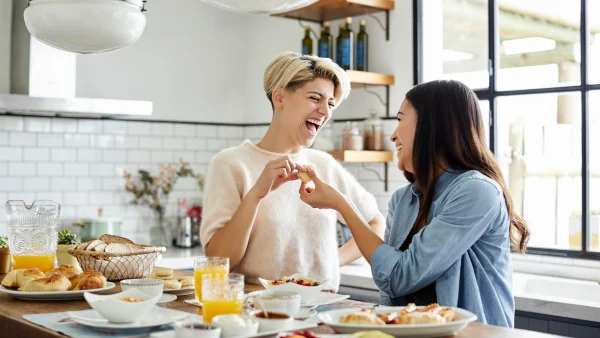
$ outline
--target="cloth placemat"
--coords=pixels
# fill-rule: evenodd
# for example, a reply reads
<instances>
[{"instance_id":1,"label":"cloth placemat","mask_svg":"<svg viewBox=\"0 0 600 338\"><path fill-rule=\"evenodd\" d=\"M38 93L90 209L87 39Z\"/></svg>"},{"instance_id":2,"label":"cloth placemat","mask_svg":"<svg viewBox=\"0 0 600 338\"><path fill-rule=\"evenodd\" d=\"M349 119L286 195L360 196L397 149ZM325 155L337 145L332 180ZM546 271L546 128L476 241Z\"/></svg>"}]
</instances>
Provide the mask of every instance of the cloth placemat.
<instances>
[{"instance_id":1,"label":"cloth placemat","mask_svg":"<svg viewBox=\"0 0 600 338\"><path fill-rule=\"evenodd\" d=\"M33 323L44 327L53 331L58 332L70 337L85 338L116 337L131 338L148 337L150 333L160 332L174 329L173 325L164 325L159 327L139 329L97 329L79 324L72 320L67 312L55 312L57 313L35 314L23 315L23 318ZM201 320L201 316L190 314L189 318L195 318Z\"/></svg>"}]
</instances>

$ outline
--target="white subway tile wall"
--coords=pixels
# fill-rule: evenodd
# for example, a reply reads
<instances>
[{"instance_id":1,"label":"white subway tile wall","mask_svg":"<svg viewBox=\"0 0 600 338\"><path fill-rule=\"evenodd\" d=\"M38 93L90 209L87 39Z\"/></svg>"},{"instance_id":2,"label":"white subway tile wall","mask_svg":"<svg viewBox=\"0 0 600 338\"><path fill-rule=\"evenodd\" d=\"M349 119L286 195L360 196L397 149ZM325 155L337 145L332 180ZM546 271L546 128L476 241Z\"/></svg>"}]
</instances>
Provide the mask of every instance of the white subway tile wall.
<instances>
[{"instance_id":1,"label":"white subway tile wall","mask_svg":"<svg viewBox=\"0 0 600 338\"><path fill-rule=\"evenodd\" d=\"M103 209L103 216L123 219L122 234L140 242L150 242L152 234L158 232L157 222L148 207L130 204L132 195L124 190L124 171L135 173L139 170L148 170L155 174L160 166L183 159L196 171L205 174L211 159L223 148L240 144L245 138L257 142L268 129L264 126L249 126L245 127L200 125L180 123L111 121L79 119L0 116L0 200L17 199L30 203L35 199L51 199L61 204L61 218L63 227L70 227L73 221L97 216L99 207ZM384 183L378 178L384 174L384 164L345 164L346 169L357 178L362 185L375 195L381 211L387 214L387 203L394 190L407 183L394 164L389 163L389 192L384 192ZM169 198L166 216L173 216L177 211L177 201L178 197L199 198L201 194L192 179L180 179ZM6 233L6 218L4 208L0 208L0 234ZM394 121L386 121L386 130L393 130Z\"/></svg>"}]
</instances>

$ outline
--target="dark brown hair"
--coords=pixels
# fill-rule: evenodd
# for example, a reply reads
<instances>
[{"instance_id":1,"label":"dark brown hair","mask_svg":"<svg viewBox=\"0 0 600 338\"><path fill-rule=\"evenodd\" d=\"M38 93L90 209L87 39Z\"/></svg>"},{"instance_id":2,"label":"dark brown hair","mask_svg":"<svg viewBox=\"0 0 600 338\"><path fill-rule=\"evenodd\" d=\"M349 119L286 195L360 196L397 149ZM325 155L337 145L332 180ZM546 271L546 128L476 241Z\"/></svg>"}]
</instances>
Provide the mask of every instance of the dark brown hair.
<instances>
[{"instance_id":1,"label":"dark brown hair","mask_svg":"<svg viewBox=\"0 0 600 338\"><path fill-rule=\"evenodd\" d=\"M486 144L484 128L478 100L474 92L461 82L450 80L438 80L417 85L407 92L406 99L414 106L418 117L413 149L413 165L414 173L404 172L405 177L411 182L416 183L421 192L419 211L411 232L413 235L425 227L433 200L438 173L442 168L441 160L445 160L449 168L460 170L476 170L498 183L503 192L510 221L510 237L512 250L524 253L529 237L528 225L525 220L515 213L511 196L494 156Z\"/></svg>"}]
</instances>

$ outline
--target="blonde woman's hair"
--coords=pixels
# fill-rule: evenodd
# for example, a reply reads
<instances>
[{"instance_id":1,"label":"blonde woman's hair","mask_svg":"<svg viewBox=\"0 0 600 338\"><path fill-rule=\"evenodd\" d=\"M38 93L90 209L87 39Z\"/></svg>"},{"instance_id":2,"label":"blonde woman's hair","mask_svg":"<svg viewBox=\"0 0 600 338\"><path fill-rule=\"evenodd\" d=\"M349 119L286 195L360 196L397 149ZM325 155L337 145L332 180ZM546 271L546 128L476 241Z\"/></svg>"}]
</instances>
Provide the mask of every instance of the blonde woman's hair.
<instances>
[{"instance_id":1,"label":"blonde woman's hair","mask_svg":"<svg viewBox=\"0 0 600 338\"><path fill-rule=\"evenodd\" d=\"M264 73L264 90L273 108L272 94L274 90L278 88L292 91L317 78L324 78L332 81L334 85L334 98L336 107L349 96L351 85L346 72L329 58L325 58L309 55L304 55L288 51L282 53L275 57L267 67Z\"/></svg>"}]
</instances>

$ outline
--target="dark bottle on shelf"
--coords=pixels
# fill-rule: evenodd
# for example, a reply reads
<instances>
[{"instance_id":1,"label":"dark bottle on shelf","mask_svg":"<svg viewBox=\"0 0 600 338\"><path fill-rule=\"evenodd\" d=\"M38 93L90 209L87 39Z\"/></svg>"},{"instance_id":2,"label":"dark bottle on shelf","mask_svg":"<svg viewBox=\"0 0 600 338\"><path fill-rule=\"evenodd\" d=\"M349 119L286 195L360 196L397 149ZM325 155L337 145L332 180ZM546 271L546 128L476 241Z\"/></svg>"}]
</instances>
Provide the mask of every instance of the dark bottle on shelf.
<instances>
[{"instance_id":1,"label":"dark bottle on shelf","mask_svg":"<svg viewBox=\"0 0 600 338\"><path fill-rule=\"evenodd\" d=\"M336 59L335 59L337 64L341 66L342 60L342 48L341 50L342 44L342 37L344 30L344 24L340 24L339 26L339 30L338 35L336 39L336 56L335 54Z\"/></svg>"},{"instance_id":2,"label":"dark bottle on shelf","mask_svg":"<svg viewBox=\"0 0 600 338\"><path fill-rule=\"evenodd\" d=\"M361 19L360 24L360 29L357 35L356 46L356 70L363 71L368 71L368 35L366 32L366 21Z\"/></svg>"},{"instance_id":3,"label":"dark bottle on shelf","mask_svg":"<svg viewBox=\"0 0 600 338\"><path fill-rule=\"evenodd\" d=\"M309 26L305 26L305 35L302 41L302 54L306 54L311 55L313 54L313 43L312 39L310 35L311 31Z\"/></svg>"},{"instance_id":4,"label":"dark bottle on shelf","mask_svg":"<svg viewBox=\"0 0 600 338\"><path fill-rule=\"evenodd\" d=\"M318 42L318 56L333 59L333 38L330 32L330 23L325 21L321 30L321 36Z\"/></svg>"},{"instance_id":5,"label":"dark bottle on shelf","mask_svg":"<svg viewBox=\"0 0 600 338\"><path fill-rule=\"evenodd\" d=\"M341 46L341 64L339 64L344 70L349 70L354 68L354 56L353 58L354 50L354 33L351 28L352 18L346 18L346 23L344 29L342 33Z\"/></svg>"}]
</instances>

